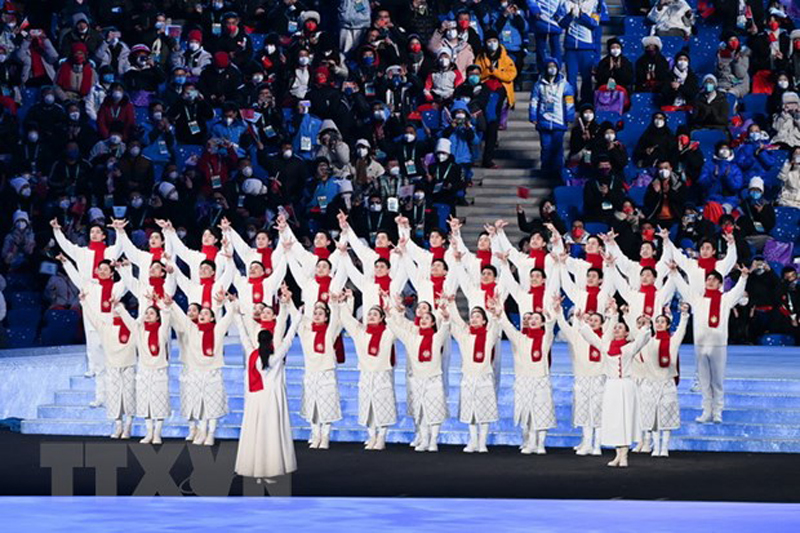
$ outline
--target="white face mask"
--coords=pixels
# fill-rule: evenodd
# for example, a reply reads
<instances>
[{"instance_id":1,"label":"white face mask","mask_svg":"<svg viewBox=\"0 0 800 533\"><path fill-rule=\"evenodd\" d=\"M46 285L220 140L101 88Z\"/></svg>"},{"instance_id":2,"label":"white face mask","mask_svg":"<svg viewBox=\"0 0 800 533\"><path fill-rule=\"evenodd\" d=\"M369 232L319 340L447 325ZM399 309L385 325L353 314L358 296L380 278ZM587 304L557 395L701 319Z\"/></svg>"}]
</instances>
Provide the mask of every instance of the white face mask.
<instances>
[{"instance_id":1,"label":"white face mask","mask_svg":"<svg viewBox=\"0 0 800 533\"><path fill-rule=\"evenodd\" d=\"M117 135L111 135L109 139L109 142L113 145L118 145L121 141L121 137Z\"/></svg>"},{"instance_id":2,"label":"white face mask","mask_svg":"<svg viewBox=\"0 0 800 533\"><path fill-rule=\"evenodd\" d=\"M725 148L719 150L718 154L719 158L723 159L727 159L730 155L730 153L729 149Z\"/></svg>"},{"instance_id":3,"label":"white face mask","mask_svg":"<svg viewBox=\"0 0 800 533\"><path fill-rule=\"evenodd\" d=\"M0 54L0 63L5 62L8 56L5 54Z\"/></svg>"},{"instance_id":4,"label":"white face mask","mask_svg":"<svg viewBox=\"0 0 800 533\"><path fill-rule=\"evenodd\" d=\"M138 209L142 207L144 202L142 197L137 197L131 200L131 205L133 208Z\"/></svg>"},{"instance_id":5,"label":"white face mask","mask_svg":"<svg viewBox=\"0 0 800 533\"><path fill-rule=\"evenodd\" d=\"M262 82L264 77L260 74L255 74L257 75L253 75L252 80L254 84L258 84Z\"/></svg>"},{"instance_id":6,"label":"white face mask","mask_svg":"<svg viewBox=\"0 0 800 533\"><path fill-rule=\"evenodd\" d=\"M187 233L186 230L182 229L178 229L176 232L177 234L180 239L184 239L185 238Z\"/></svg>"},{"instance_id":7,"label":"white face mask","mask_svg":"<svg viewBox=\"0 0 800 533\"><path fill-rule=\"evenodd\" d=\"M173 181L177 179L178 177L178 172L176 171L170 171L167 178Z\"/></svg>"},{"instance_id":8,"label":"white face mask","mask_svg":"<svg viewBox=\"0 0 800 533\"><path fill-rule=\"evenodd\" d=\"M608 133L604 135L605 140L608 142L614 142L616 137L614 133Z\"/></svg>"},{"instance_id":9,"label":"white face mask","mask_svg":"<svg viewBox=\"0 0 800 533\"><path fill-rule=\"evenodd\" d=\"M411 143L415 141L416 138L415 134L407 133L405 135L404 133L404 138L407 143Z\"/></svg>"},{"instance_id":10,"label":"white face mask","mask_svg":"<svg viewBox=\"0 0 800 533\"><path fill-rule=\"evenodd\" d=\"M55 100L55 96L52 94L46 94L43 99L45 104L51 105L53 104Z\"/></svg>"},{"instance_id":11,"label":"white face mask","mask_svg":"<svg viewBox=\"0 0 800 533\"><path fill-rule=\"evenodd\" d=\"M197 42L190 42L188 46L189 50L193 52L195 52L199 50L200 48L200 44Z\"/></svg>"},{"instance_id":12,"label":"white face mask","mask_svg":"<svg viewBox=\"0 0 800 533\"><path fill-rule=\"evenodd\" d=\"M282 152L282 155L284 159L288 159L292 157L293 153L291 149L287 149Z\"/></svg>"},{"instance_id":13,"label":"white face mask","mask_svg":"<svg viewBox=\"0 0 800 533\"><path fill-rule=\"evenodd\" d=\"M310 58L307 56L300 56L298 60L299 65L303 66L307 66L310 62Z\"/></svg>"},{"instance_id":14,"label":"white face mask","mask_svg":"<svg viewBox=\"0 0 800 533\"><path fill-rule=\"evenodd\" d=\"M356 152L358 157L363 158L367 156L368 152L367 148L359 147Z\"/></svg>"},{"instance_id":15,"label":"white face mask","mask_svg":"<svg viewBox=\"0 0 800 533\"><path fill-rule=\"evenodd\" d=\"M152 117L154 121L160 121L163 117L163 113L159 111L156 111L155 113L154 111Z\"/></svg>"},{"instance_id":16,"label":"white face mask","mask_svg":"<svg viewBox=\"0 0 800 533\"><path fill-rule=\"evenodd\" d=\"M167 199L171 201L178 201L179 197L178 192L176 191L171 191L168 196ZM185 231L184 231L182 237L179 231L178 233L181 238L185 237Z\"/></svg>"},{"instance_id":17,"label":"white face mask","mask_svg":"<svg viewBox=\"0 0 800 533\"><path fill-rule=\"evenodd\" d=\"M662 119L658 119L654 120L654 126L659 129L664 127L665 125L665 121Z\"/></svg>"},{"instance_id":18,"label":"white face mask","mask_svg":"<svg viewBox=\"0 0 800 533\"><path fill-rule=\"evenodd\" d=\"M661 178L669 178L671 175L671 171L668 169L659 169L659 174Z\"/></svg>"},{"instance_id":19,"label":"white face mask","mask_svg":"<svg viewBox=\"0 0 800 533\"><path fill-rule=\"evenodd\" d=\"M112 97L115 101L119 101L122 99L123 95L122 91L113 91L112 93Z\"/></svg>"},{"instance_id":20,"label":"white face mask","mask_svg":"<svg viewBox=\"0 0 800 533\"><path fill-rule=\"evenodd\" d=\"M688 61L682 60L677 62L677 66L679 70L683 71L687 70L688 66Z\"/></svg>"},{"instance_id":21,"label":"white face mask","mask_svg":"<svg viewBox=\"0 0 800 533\"><path fill-rule=\"evenodd\" d=\"M445 153L437 153L436 155L439 162L445 162L449 158L449 154Z\"/></svg>"},{"instance_id":22,"label":"white face mask","mask_svg":"<svg viewBox=\"0 0 800 533\"><path fill-rule=\"evenodd\" d=\"M20 194L21 196L26 198L31 196L31 191L30 187L25 187L20 190Z\"/></svg>"},{"instance_id":23,"label":"white face mask","mask_svg":"<svg viewBox=\"0 0 800 533\"><path fill-rule=\"evenodd\" d=\"M251 177L253 173L253 168L249 166L245 166L247 167L242 168L242 174L246 177Z\"/></svg>"},{"instance_id":24,"label":"white face mask","mask_svg":"<svg viewBox=\"0 0 800 533\"><path fill-rule=\"evenodd\" d=\"M621 54L621 48L620 48L615 47L610 49L610 53L612 57L619 57Z\"/></svg>"},{"instance_id":25,"label":"white face mask","mask_svg":"<svg viewBox=\"0 0 800 533\"><path fill-rule=\"evenodd\" d=\"M138 157L139 156L141 152L141 148L138 146L134 146L130 148L130 152L131 156L136 157Z\"/></svg>"},{"instance_id":26,"label":"white face mask","mask_svg":"<svg viewBox=\"0 0 800 533\"><path fill-rule=\"evenodd\" d=\"M786 89L788 89L789 85L789 84L788 80L784 80L782 79L778 81L778 87L785 90Z\"/></svg>"},{"instance_id":27,"label":"white face mask","mask_svg":"<svg viewBox=\"0 0 800 533\"><path fill-rule=\"evenodd\" d=\"M547 71L548 76L553 77L555 77L558 71L556 67L549 67L548 66Z\"/></svg>"},{"instance_id":28,"label":"white face mask","mask_svg":"<svg viewBox=\"0 0 800 533\"><path fill-rule=\"evenodd\" d=\"M395 167L391 167L389 170L389 174L392 176L398 176L400 173L400 167L396 166Z\"/></svg>"},{"instance_id":29,"label":"white face mask","mask_svg":"<svg viewBox=\"0 0 800 533\"><path fill-rule=\"evenodd\" d=\"M456 29L448 29L446 32L446 37L448 40L452 40L457 38L458 33Z\"/></svg>"},{"instance_id":30,"label":"white face mask","mask_svg":"<svg viewBox=\"0 0 800 533\"><path fill-rule=\"evenodd\" d=\"M446 68L448 68L450 65L450 59L445 57L443 57L439 59L439 63L441 67Z\"/></svg>"},{"instance_id":31,"label":"white face mask","mask_svg":"<svg viewBox=\"0 0 800 533\"><path fill-rule=\"evenodd\" d=\"M267 44L265 48L268 55L270 55L274 54L276 50L276 46L272 44Z\"/></svg>"},{"instance_id":32,"label":"white face mask","mask_svg":"<svg viewBox=\"0 0 800 533\"><path fill-rule=\"evenodd\" d=\"M34 131L30 131L28 134L28 140L31 142L37 142L39 138L39 136L38 132Z\"/></svg>"},{"instance_id":33,"label":"white face mask","mask_svg":"<svg viewBox=\"0 0 800 533\"><path fill-rule=\"evenodd\" d=\"M591 122L594 118L594 114L592 113L584 113L583 116L583 120L588 123L589 122Z\"/></svg>"},{"instance_id":34,"label":"white face mask","mask_svg":"<svg viewBox=\"0 0 800 533\"><path fill-rule=\"evenodd\" d=\"M230 126L233 122L235 120L231 117L226 117L225 120L226 125Z\"/></svg>"},{"instance_id":35,"label":"white face mask","mask_svg":"<svg viewBox=\"0 0 800 533\"><path fill-rule=\"evenodd\" d=\"M380 212L382 209L382 204L378 203L374 203L370 204L370 210L373 212Z\"/></svg>"},{"instance_id":36,"label":"white face mask","mask_svg":"<svg viewBox=\"0 0 800 533\"><path fill-rule=\"evenodd\" d=\"M487 47L490 52L495 52L497 51L499 47L499 43L496 41L492 40L492 41L487 42Z\"/></svg>"},{"instance_id":37,"label":"white face mask","mask_svg":"<svg viewBox=\"0 0 800 533\"><path fill-rule=\"evenodd\" d=\"M800 164L800 155L795 155L794 158L794 163L796 164Z\"/></svg>"}]
</instances>

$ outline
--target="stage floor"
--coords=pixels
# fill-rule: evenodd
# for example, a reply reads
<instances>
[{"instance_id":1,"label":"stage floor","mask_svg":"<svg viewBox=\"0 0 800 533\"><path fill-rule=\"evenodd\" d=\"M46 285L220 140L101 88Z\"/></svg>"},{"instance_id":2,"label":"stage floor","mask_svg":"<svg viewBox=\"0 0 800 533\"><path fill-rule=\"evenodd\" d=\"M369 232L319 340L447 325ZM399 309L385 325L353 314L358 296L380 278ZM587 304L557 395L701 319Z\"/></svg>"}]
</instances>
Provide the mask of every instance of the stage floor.
<instances>
[{"instance_id":1,"label":"stage floor","mask_svg":"<svg viewBox=\"0 0 800 533\"><path fill-rule=\"evenodd\" d=\"M789 533L800 529L800 506L774 504L611 501L408 499L320 498L296 498L263 500L214 498L129 498L55 498L16 497L0 499L0 515L10 531L101 531L105 532L128 531L133 527L139 532L187 529L197 524L210 531L268 530L271 526L278 531L313 531L338 532L369 531L397 532L465 529L472 532L485 528L490 531L521 532L580 531L584 533L613 530L617 533L715 531Z\"/></svg>"}]
</instances>

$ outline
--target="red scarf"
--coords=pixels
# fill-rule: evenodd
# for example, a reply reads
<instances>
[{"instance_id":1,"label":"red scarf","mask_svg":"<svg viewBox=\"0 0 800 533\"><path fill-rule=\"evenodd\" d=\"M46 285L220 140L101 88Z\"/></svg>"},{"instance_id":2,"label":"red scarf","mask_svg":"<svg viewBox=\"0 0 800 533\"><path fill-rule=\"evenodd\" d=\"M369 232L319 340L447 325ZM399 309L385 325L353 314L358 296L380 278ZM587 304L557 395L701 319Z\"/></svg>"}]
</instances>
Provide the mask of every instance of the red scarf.
<instances>
[{"instance_id":1,"label":"red scarf","mask_svg":"<svg viewBox=\"0 0 800 533\"><path fill-rule=\"evenodd\" d=\"M717 328L721 319L721 304L722 292L718 290L712 290L706 289L704 295L705 298L710 298L708 322L708 327Z\"/></svg>"},{"instance_id":2,"label":"red scarf","mask_svg":"<svg viewBox=\"0 0 800 533\"><path fill-rule=\"evenodd\" d=\"M150 276L149 279L149 283L152 288L155 295L163 299L165 296L164 285L165 287L165 278L161 277L154 277Z\"/></svg>"},{"instance_id":3,"label":"red scarf","mask_svg":"<svg viewBox=\"0 0 800 533\"><path fill-rule=\"evenodd\" d=\"M204 356L209 357L214 357L215 337L215 323L198 323L197 326L202 335L202 351Z\"/></svg>"},{"instance_id":4,"label":"red scarf","mask_svg":"<svg viewBox=\"0 0 800 533\"><path fill-rule=\"evenodd\" d=\"M485 358L485 354L487 330L486 326L481 327L469 327L470 334L475 335L473 350L473 362L478 363L482 363Z\"/></svg>"},{"instance_id":5,"label":"red scarf","mask_svg":"<svg viewBox=\"0 0 800 533\"><path fill-rule=\"evenodd\" d=\"M532 310L535 312L541 312L543 309L543 302L545 290L545 286L543 285L537 286L539 287L531 286L528 293L532 295Z\"/></svg>"},{"instance_id":6,"label":"red scarf","mask_svg":"<svg viewBox=\"0 0 800 533\"><path fill-rule=\"evenodd\" d=\"M531 357L533 362L539 362L542 358L542 349L543 337L545 332L544 328L524 328L527 329L526 335L532 340Z\"/></svg>"},{"instance_id":7,"label":"red scarf","mask_svg":"<svg viewBox=\"0 0 800 533\"><path fill-rule=\"evenodd\" d=\"M144 325L145 330L148 334L148 348L152 356L157 357L160 351L159 344L159 332L161 324L160 322L145 322Z\"/></svg>"},{"instance_id":8,"label":"red scarf","mask_svg":"<svg viewBox=\"0 0 800 533\"><path fill-rule=\"evenodd\" d=\"M483 268L490 265L492 258L492 254L491 250L476 250L476 256L480 261L480 267Z\"/></svg>"},{"instance_id":9,"label":"red scarf","mask_svg":"<svg viewBox=\"0 0 800 533\"><path fill-rule=\"evenodd\" d=\"M322 324L312 324L312 330L315 334L314 343L314 352L321 354L325 352L326 342L326 335L328 326L327 322Z\"/></svg>"},{"instance_id":10,"label":"red scarf","mask_svg":"<svg viewBox=\"0 0 800 533\"><path fill-rule=\"evenodd\" d=\"M264 294L264 290L263 286L264 276L258 277L249 277L248 281L251 285L253 303L262 303Z\"/></svg>"},{"instance_id":11,"label":"red scarf","mask_svg":"<svg viewBox=\"0 0 800 533\"><path fill-rule=\"evenodd\" d=\"M67 61L58 69L56 84L63 89L68 90L72 89L71 84L72 67L73 65L72 61ZM93 76L92 67L88 61L83 64L81 84L77 91L82 98L88 95L92 88L92 80Z\"/></svg>"},{"instance_id":12,"label":"red scarf","mask_svg":"<svg viewBox=\"0 0 800 533\"><path fill-rule=\"evenodd\" d=\"M212 294L214 279L215 278L209 277L207 278L201 278L200 281L202 288L201 307L212 308Z\"/></svg>"},{"instance_id":13,"label":"red scarf","mask_svg":"<svg viewBox=\"0 0 800 533\"><path fill-rule=\"evenodd\" d=\"M592 268L602 269L603 265L603 256L599 253L586 253L585 260L590 263Z\"/></svg>"},{"instance_id":14,"label":"red scarf","mask_svg":"<svg viewBox=\"0 0 800 533\"><path fill-rule=\"evenodd\" d=\"M653 285L640 285L640 293L644 294L644 306L643 311L646 316L652 317L654 312L655 299L656 295L656 287Z\"/></svg>"},{"instance_id":15,"label":"red scarf","mask_svg":"<svg viewBox=\"0 0 800 533\"><path fill-rule=\"evenodd\" d=\"M657 263L656 259L653 257L649 257L651 258L640 258L639 264L641 268L645 268L647 267L651 268L655 268Z\"/></svg>"},{"instance_id":16,"label":"red scarf","mask_svg":"<svg viewBox=\"0 0 800 533\"><path fill-rule=\"evenodd\" d=\"M249 392L256 392L264 389L263 380L260 372L257 367L257 361L260 357L259 349L255 349L250 355L248 359L248 372Z\"/></svg>"},{"instance_id":17,"label":"red scarf","mask_svg":"<svg viewBox=\"0 0 800 533\"><path fill-rule=\"evenodd\" d=\"M261 262L268 276L272 271L272 257L273 249L268 247L262 248L257 248L257 253L261 254Z\"/></svg>"},{"instance_id":18,"label":"red scarf","mask_svg":"<svg viewBox=\"0 0 800 533\"><path fill-rule=\"evenodd\" d=\"M445 255L445 248L442 246L431 246L430 251L433 255L433 260L442 259L444 259Z\"/></svg>"},{"instance_id":19,"label":"red scarf","mask_svg":"<svg viewBox=\"0 0 800 533\"><path fill-rule=\"evenodd\" d=\"M534 260L534 268L540 269L544 270L545 266L545 259L547 255L546 250L542 249L529 249L529 257Z\"/></svg>"},{"instance_id":20,"label":"red scarf","mask_svg":"<svg viewBox=\"0 0 800 533\"><path fill-rule=\"evenodd\" d=\"M118 337L118 341L122 344L127 344L130 338L130 331L125 324L121 317L117 316L113 318L113 325L119 327Z\"/></svg>"},{"instance_id":21,"label":"red scarf","mask_svg":"<svg viewBox=\"0 0 800 533\"><path fill-rule=\"evenodd\" d=\"M659 359L659 366L662 368L669 368L671 360L670 349L670 337L669 332L665 330L666 331L656 331L655 336L659 343L658 355Z\"/></svg>"},{"instance_id":22,"label":"red scarf","mask_svg":"<svg viewBox=\"0 0 800 533\"><path fill-rule=\"evenodd\" d=\"M444 276L431 276L430 279L433 285L434 301L439 300L443 292L443 287L446 277Z\"/></svg>"},{"instance_id":23,"label":"red scarf","mask_svg":"<svg viewBox=\"0 0 800 533\"><path fill-rule=\"evenodd\" d=\"M317 301L327 302L329 299L329 293L331 281L331 276L325 276L321 277L319 276L315 276L315 280L318 285L318 290Z\"/></svg>"},{"instance_id":24,"label":"red scarf","mask_svg":"<svg viewBox=\"0 0 800 533\"><path fill-rule=\"evenodd\" d=\"M432 327L424 328L420 327L419 332L421 336L421 340L418 352L418 362L429 362L432 360L433 340L435 333L434 329Z\"/></svg>"},{"instance_id":25,"label":"red scarf","mask_svg":"<svg viewBox=\"0 0 800 533\"><path fill-rule=\"evenodd\" d=\"M89 250L94 253L93 261L92 276L97 279L96 269L100 263L104 258L106 248L106 244L102 242L97 242L91 241L88 246Z\"/></svg>"},{"instance_id":26,"label":"red scarf","mask_svg":"<svg viewBox=\"0 0 800 533\"><path fill-rule=\"evenodd\" d=\"M414 325L418 327L419 327L420 321L420 317L416 316L415 315L414 321Z\"/></svg>"},{"instance_id":27,"label":"red scarf","mask_svg":"<svg viewBox=\"0 0 800 533\"><path fill-rule=\"evenodd\" d=\"M598 302L598 295L600 291L600 286L586 286L587 296L586 305L584 311L586 313L593 312L597 312Z\"/></svg>"},{"instance_id":28,"label":"red scarf","mask_svg":"<svg viewBox=\"0 0 800 533\"><path fill-rule=\"evenodd\" d=\"M107 313L111 311L111 302L114 283L112 277L107 279L100 279L99 281L101 288L101 312Z\"/></svg>"},{"instance_id":29,"label":"red scarf","mask_svg":"<svg viewBox=\"0 0 800 533\"><path fill-rule=\"evenodd\" d=\"M274 320L263 320L259 321L260 326L262 330L266 330L273 334L275 333L276 320L272 319Z\"/></svg>"},{"instance_id":30,"label":"red scarf","mask_svg":"<svg viewBox=\"0 0 800 533\"><path fill-rule=\"evenodd\" d=\"M495 297L496 281L488 284L481 283L480 286L481 290L484 292L485 298L485 305L488 305L488 302L490 299Z\"/></svg>"},{"instance_id":31,"label":"red scarf","mask_svg":"<svg viewBox=\"0 0 800 533\"><path fill-rule=\"evenodd\" d=\"M378 247L376 246L374 250L375 250L376 254L382 259L389 261L390 260L391 252L391 248L387 246Z\"/></svg>"},{"instance_id":32,"label":"red scarf","mask_svg":"<svg viewBox=\"0 0 800 533\"><path fill-rule=\"evenodd\" d=\"M611 340L610 347L608 351L608 356L621 356L621 348L629 343L627 339L623 339L621 340Z\"/></svg>"},{"instance_id":33,"label":"red scarf","mask_svg":"<svg viewBox=\"0 0 800 533\"><path fill-rule=\"evenodd\" d=\"M387 327L383 324L376 325L366 325L366 331L370 336L368 348L368 352L370 356L378 356L382 336Z\"/></svg>"},{"instance_id":34,"label":"red scarf","mask_svg":"<svg viewBox=\"0 0 800 533\"><path fill-rule=\"evenodd\" d=\"M390 285L391 283L391 279L389 275L382 276L374 276L374 281L379 287L381 292L379 294L379 303L382 308L384 304L383 292L389 292Z\"/></svg>"},{"instance_id":35,"label":"red scarf","mask_svg":"<svg viewBox=\"0 0 800 533\"><path fill-rule=\"evenodd\" d=\"M589 350L589 362L601 362L601 353L598 348L591 344L590 343ZM598 338L602 338L603 332L602 328L592 330L597 336Z\"/></svg>"},{"instance_id":36,"label":"red scarf","mask_svg":"<svg viewBox=\"0 0 800 533\"><path fill-rule=\"evenodd\" d=\"M202 245L201 252L205 255L207 260L214 262L216 259L217 254L219 250L216 246L212 245Z\"/></svg>"},{"instance_id":37,"label":"red scarf","mask_svg":"<svg viewBox=\"0 0 800 533\"><path fill-rule=\"evenodd\" d=\"M164 250L163 247L150 247L150 252L152 256L152 261L159 261L162 259Z\"/></svg>"},{"instance_id":38,"label":"red scarf","mask_svg":"<svg viewBox=\"0 0 800 533\"><path fill-rule=\"evenodd\" d=\"M330 257L330 253L331 253L329 249L325 247L315 247L313 251L313 254L319 259L327 259Z\"/></svg>"},{"instance_id":39,"label":"red scarf","mask_svg":"<svg viewBox=\"0 0 800 533\"><path fill-rule=\"evenodd\" d=\"M713 256L708 258L697 258L698 266L704 270L706 277L710 273L716 269L716 264L717 260Z\"/></svg>"}]
</instances>

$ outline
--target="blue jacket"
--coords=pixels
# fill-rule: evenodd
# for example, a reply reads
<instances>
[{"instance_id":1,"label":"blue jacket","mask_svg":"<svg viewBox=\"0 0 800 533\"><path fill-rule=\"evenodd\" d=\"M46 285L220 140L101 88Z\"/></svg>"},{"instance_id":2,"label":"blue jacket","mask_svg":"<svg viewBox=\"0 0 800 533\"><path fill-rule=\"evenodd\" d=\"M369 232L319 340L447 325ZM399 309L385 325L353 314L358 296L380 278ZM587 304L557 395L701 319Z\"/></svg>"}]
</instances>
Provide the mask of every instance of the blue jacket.
<instances>
[{"instance_id":1,"label":"blue jacket","mask_svg":"<svg viewBox=\"0 0 800 533\"><path fill-rule=\"evenodd\" d=\"M305 114L302 119L293 138L292 145L294 153L300 157L308 161L312 160L315 149L318 143L318 137L322 121L316 116L309 114ZM304 146L304 138L308 144ZM301 148L309 148L304 150Z\"/></svg>"},{"instance_id":2,"label":"blue jacket","mask_svg":"<svg viewBox=\"0 0 800 533\"><path fill-rule=\"evenodd\" d=\"M559 73L551 84L543 75L535 84L531 92L529 111L529 120L537 123L537 129L546 131L561 130L567 130L575 118L574 90L563 75ZM554 59L548 58L545 63L555 62L560 67L560 63Z\"/></svg>"},{"instance_id":3,"label":"blue jacket","mask_svg":"<svg viewBox=\"0 0 800 533\"><path fill-rule=\"evenodd\" d=\"M152 121L149 120L142 125L142 134L141 138L143 145L142 153L155 163L167 163L172 160L174 155L175 137L173 132L163 132L158 130L156 126Z\"/></svg>"},{"instance_id":4,"label":"blue jacket","mask_svg":"<svg viewBox=\"0 0 800 533\"><path fill-rule=\"evenodd\" d=\"M329 177L327 181L318 183L314 191L310 202L309 207L319 207L321 211L325 212L328 206L338 194L339 188L335 180Z\"/></svg>"},{"instance_id":5,"label":"blue jacket","mask_svg":"<svg viewBox=\"0 0 800 533\"><path fill-rule=\"evenodd\" d=\"M741 170L733 160L720 160L715 155L712 160L707 162L704 166L699 177L698 184L702 190L703 201L715 201L721 203L727 203L735 207L739 202L739 193L745 185Z\"/></svg>"},{"instance_id":6,"label":"blue jacket","mask_svg":"<svg viewBox=\"0 0 800 533\"><path fill-rule=\"evenodd\" d=\"M340 27L344 29L368 29L371 23L371 13L369 0L340 0L337 11L339 20Z\"/></svg>"},{"instance_id":7,"label":"blue jacket","mask_svg":"<svg viewBox=\"0 0 800 533\"><path fill-rule=\"evenodd\" d=\"M562 34L562 29L558 22L566 15L566 4L565 0L527 0L528 9L531 19L531 23L534 33L541 34Z\"/></svg>"},{"instance_id":8,"label":"blue jacket","mask_svg":"<svg viewBox=\"0 0 800 533\"><path fill-rule=\"evenodd\" d=\"M231 125L227 125L223 119L217 122L212 126L211 133L211 138L223 138L239 146L241 136L247 132L247 127L243 121L239 119L234 120ZM239 147L237 147L237 155L241 157L244 155L244 151Z\"/></svg>"},{"instance_id":9,"label":"blue jacket","mask_svg":"<svg viewBox=\"0 0 800 533\"><path fill-rule=\"evenodd\" d=\"M491 26L496 29L501 43L509 52L518 52L527 46L527 35L529 28L527 20L520 14L513 17L504 17L502 13L494 13L491 22ZM516 26L513 22L517 22Z\"/></svg>"},{"instance_id":10,"label":"blue jacket","mask_svg":"<svg viewBox=\"0 0 800 533\"><path fill-rule=\"evenodd\" d=\"M763 173L773 168L776 163L772 150L762 150L756 155L756 151L762 143L749 140L736 149L734 161L741 170L744 176L748 179L754 176L762 176Z\"/></svg>"},{"instance_id":11,"label":"blue jacket","mask_svg":"<svg viewBox=\"0 0 800 533\"><path fill-rule=\"evenodd\" d=\"M472 153L472 148L480 143L480 137L477 135L474 127L451 127L446 128L443 132L443 137L446 137L451 143L451 153L457 164L470 164L473 162ZM459 109L466 111L468 116L470 115L467 104L462 100L456 100L452 106L450 112L451 116Z\"/></svg>"},{"instance_id":12,"label":"blue jacket","mask_svg":"<svg viewBox=\"0 0 800 533\"><path fill-rule=\"evenodd\" d=\"M598 0L582 0L580 3L582 11L579 17L575 18L572 13L568 13L560 22L561 26L566 28L566 34L564 42L565 49L570 50L596 50L596 44L595 40L597 35L596 30L600 25L600 17L598 4Z\"/></svg>"}]
</instances>

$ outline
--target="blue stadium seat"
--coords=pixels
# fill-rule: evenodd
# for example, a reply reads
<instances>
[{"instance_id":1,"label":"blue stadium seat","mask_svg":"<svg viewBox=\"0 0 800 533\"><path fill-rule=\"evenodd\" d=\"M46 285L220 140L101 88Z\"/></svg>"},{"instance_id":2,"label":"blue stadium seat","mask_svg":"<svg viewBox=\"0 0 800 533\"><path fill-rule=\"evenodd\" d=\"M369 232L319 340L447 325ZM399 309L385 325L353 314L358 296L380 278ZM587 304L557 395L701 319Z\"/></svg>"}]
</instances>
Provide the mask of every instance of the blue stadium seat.
<instances>
[{"instance_id":1,"label":"blue stadium seat","mask_svg":"<svg viewBox=\"0 0 800 533\"><path fill-rule=\"evenodd\" d=\"M252 42L252 46L254 54L257 54L263 49L265 40L267 35L265 34L253 33L249 35Z\"/></svg>"},{"instance_id":2,"label":"blue stadium seat","mask_svg":"<svg viewBox=\"0 0 800 533\"><path fill-rule=\"evenodd\" d=\"M637 207L643 207L644 203L645 194L646 194L647 187L632 187L628 192L628 197L634 202Z\"/></svg>"},{"instance_id":3,"label":"blue stadium seat","mask_svg":"<svg viewBox=\"0 0 800 533\"><path fill-rule=\"evenodd\" d=\"M676 36L660 36L663 45L662 50L662 55L669 60L673 59L676 54L683 48L690 48L691 43L682 37Z\"/></svg>"},{"instance_id":4,"label":"blue stadium seat","mask_svg":"<svg viewBox=\"0 0 800 533\"><path fill-rule=\"evenodd\" d=\"M649 34L649 28L646 24L645 16L626 16L624 20L624 36L629 40L634 39L638 39L640 45L641 38ZM629 45L633 43L629 43Z\"/></svg>"},{"instance_id":5,"label":"blue stadium seat","mask_svg":"<svg viewBox=\"0 0 800 533\"><path fill-rule=\"evenodd\" d=\"M742 113L743 117L748 118L753 118L759 115L765 115L768 95L764 94L749 94L744 96L741 102L743 110Z\"/></svg>"},{"instance_id":6,"label":"blue stadium seat","mask_svg":"<svg viewBox=\"0 0 800 533\"><path fill-rule=\"evenodd\" d=\"M7 330L8 342L8 346L11 348L26 348L35 346L36 340L37 328L24 326L22 327L12 327Z\"/></svg>"},{"instance_id":7,"label":"blue stadium seat","mask_svg":"<svg viewBox=\"0 0 800 533\"><path fill-rule=\"evenodd\" d=\"M721 141L729 141L727 131L714 129L701 129L692 131L691 135L691 139L700 143L700 148L704 154L708 154L713 153L716 144Z\"/></svg>"},{"instance_id":8,"label":"blue stadium seat","mask_svg":"<svg viewBox=\"0 0 800 533\"><path fill-rule=\"evenodd\" d=\"M41 343L47 346L73 344L80 341L80 315L77 311L71 310L60 310L54 309L46 312L44 319L44 324L41 334Z\"/></svg>"},{"instance_id":9,"label":"blue stadium seat","mask_svg":"<svg viewBox=\"0 0 800 533\"><path fill-rule=\"evenodd\" d=\"M738 99L734 94L730 93L726 93L725 92L729 107L729 116L732 117L737 114L738 106Z\"/></svg>"},{"instance_id":10,"label":"blue stadium seat","mask_svg":"<svg viewBox=\"0 0 800 533\"><path fill-rule=\"evenodd\" d=\"M29 291L20 291L18 292L11 292L6 294L6 299L10 309L33 308L41 308L41 295L39 292Z\"/></svg>"},{"instance_id":11,"label":"blue stadium seat","mask_svg":"<svg viewBox=\"0 0 800 533\"><path fill-rule=\"evenodd\" d=\"M793 346L795 345L793 337L789 335L775 334L767 334L761 336L758 340L758 344L764 346Z\"/></svg>"},{"instance_id":12,"label":"blue stadium seat","mask_svg":"<svg viewBox=\"0 0 800 533\"><path fill-rule=\"evenodd\" d=\"M148 122L149 112L148 107L134 107L135 120L137 125L142 125Z\"/></svg>"},{"instance_id":13,"label":"blue stadium seat","mask_svg":"<svg viewBox=\"0 0 800 533\"><path fill-rule=\"evenodd\" d=\"M582 206L583 200L583 188L579 186L562 186L554 188L554 198L557 206L564 207L572 206L577 207Z\"/></svg>"},{"instance_id":14,"label":"blue stadium seat","mask_svg":"<svg viewBox=\"0 0 800 533\"><path fill-rule=\"evenodd\" d=\"M586 232L591 235L597 235L602 233L606 233L610 230L608 224L598 222L586 222L584 226Z\"/></svg>"},{"instance_id":15,"label":"blue stadium seat","mask_svg":"<svg viewBox=\"0 0 800 533\"><path fill-rule=\"evenodd\" d=\"M9 310L6 318L9 326L13 328L16 327L25 327L25 326L37 328L41 319L41 307L28 307L12 309Z\"/></svg>"},{"instance_id":16,"label":"blue stadium seat","mask_svg":"<svg viewBox=\"0 0 800 533\"><path fill-rule=\"evenodd\" d=\"M649 116L657 110L657 102L655 93L633 93L631 96L631 103L630 114L646 113Z\"/></svg>"},{"instance_id":17,"label":"blue stadium seat","mask_svg":"<svg viewBox=\"0 0 800 533\"><path fill-rule=\"evenodd\" d=\"M786 206L775 206L776 218L776 225L770 233L771 236L783 242L795 242L800 236L800 209Z\"/></svg>"},{"instance_id":18,"label":"blue stadium seat","mask_svg":"<svg viewBox=\"0 0 800 533\"><path fill-rule=\"evenodd\" d=\"M182 169L185 168L185 161L191 156L196 154L198 158L202 154L203 146L187 145L176 145L176 150L175 150L177 162L178 166Z\"/></svg>"},{"instance_id":19,"label":"blue stadium seat","mask_svg":"<svg viewBox=\"0 0 800 533\"><path fill-rule=\"evenodd\" d=\"M716 64L716 55L720 40L720 27L713 27L703 24L697 24L698 30L698 34L696 37L697 44L691 48L691 55L692 67L700 80L705 74L714 73Z\"/></svg>"}]
</instances>

